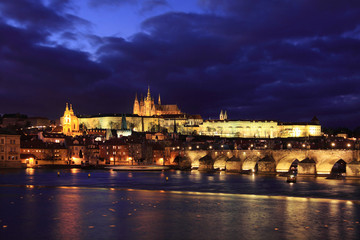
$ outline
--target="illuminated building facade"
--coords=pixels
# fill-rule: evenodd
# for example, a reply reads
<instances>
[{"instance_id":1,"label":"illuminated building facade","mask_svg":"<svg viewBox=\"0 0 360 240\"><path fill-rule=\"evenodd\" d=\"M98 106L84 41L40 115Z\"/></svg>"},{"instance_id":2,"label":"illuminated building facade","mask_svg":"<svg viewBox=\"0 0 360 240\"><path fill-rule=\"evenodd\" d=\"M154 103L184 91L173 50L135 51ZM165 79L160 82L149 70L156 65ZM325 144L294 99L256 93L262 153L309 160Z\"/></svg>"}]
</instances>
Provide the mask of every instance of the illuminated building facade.
<instances>
[{"instance_id":1,"label":"illuminated building facade","mask_svg":"<svg viewBox=\"0 0 360 240\"><path fill-rule=\"evenodd\" d=\"M178 114L182 114L180 110L177 105L162 105L161 102L160 96L159 94L158 100L158 104L155 104L154 100L151 96L150 92L150 88L148 88L147 96L145 98L141 98L139 102L136 94L133 107L133 114L135 114L141 116L170 115L168 114L174 115Z\"/></svg>"},{"instance_id":2,"label":"illuminated building facade","mask_svg":"<svg viewBox=\"0 0 360 240\"><path fill-rule=\"evenodd\" d=\"M34 140L32 141L22 142L21 147L21 157L22 163L26 164L28 168L29 167L33 167L41 165L64 165L68 164L68 150L64 145L55 143L47 143L40 140Z\"/></svg>"},{"instance_id":3,"label":"illuminated building facade","mask_svg":"<svg viewBox=\"0 0 360 240\"><path fill-rule=\"evenodd\" d=\"M116 165L130 165L133 163L132 158L130 155L130 152L129 145L123 141L119 139L114 138L114 139L107 140L104 144L100 146L100 158L104 160L105 160L105 164Z\"/></svg>"},{"instance_id":4,"label":"illuminated building facade","mask_svg":"<svg viewBox=\"0 0 360 240\"><path fill-rule=\"evenodd\" d=\"M70 109L67 102L66 104L66 108L64 112L64 115L60 118L60 122L63 128L63 133L68 136L80 135L79 128L79 121L74 112L72 108L72 104L70 104Z\"/></svg>"},{"instance_id":5,"label":"illuminated building facade","mask_svg":"<svg viewBox=\"0 0 360 240\"><path fill-rule=\"evenodd\" d=\"M11 168L16 168L21 167L20 150L20 135L0 129L0 167Z\"/></svg>"},{"instance_id":6,"label":"illuminated building facade","mask_svg":"<svg viewBox=\"0 0 360 240\"><path fill-rule=\"evenodd\" d=\"M315 116L309 123L282 123L277 121L265 120L227 120L227 114L225 111L225 115L221 110L220 116L220 120L208 120L203 122L203 124L199 125L199 134L202 135L226 137L251 138L279 138L302 137L321 136L321 126L318 119Z\"/></svg>"},{"instance_id":7,"label":"illuminated building facade","mask_svg":"<svg viewBox=\"0 0 360 240\"><path fill-rule=\"evenodd\" d=\"M83 125L85 129L100 129L128 131L117 135L127 136L131 134L131 131L140 132L160 132L177 133L187 135L195 135L216 136L232 138L278 138L301 137L321 136L321 126L316 117L308 123L286 123L270 120L229 120L228 115L226 111L221 110L218 120L209 120L203 121L200 115L190 115L181 113L176 105L161 105L160 98L157 105L151 97L149 88L147 96L139 102L136 96L134 104L133 114L118 114L106 115L82 116L78 118L75 116L71 105L66 107L64 115L61 119L63 126L64 135L75 135L79 134L79 124Z\"/></svg>"}]
</instances>

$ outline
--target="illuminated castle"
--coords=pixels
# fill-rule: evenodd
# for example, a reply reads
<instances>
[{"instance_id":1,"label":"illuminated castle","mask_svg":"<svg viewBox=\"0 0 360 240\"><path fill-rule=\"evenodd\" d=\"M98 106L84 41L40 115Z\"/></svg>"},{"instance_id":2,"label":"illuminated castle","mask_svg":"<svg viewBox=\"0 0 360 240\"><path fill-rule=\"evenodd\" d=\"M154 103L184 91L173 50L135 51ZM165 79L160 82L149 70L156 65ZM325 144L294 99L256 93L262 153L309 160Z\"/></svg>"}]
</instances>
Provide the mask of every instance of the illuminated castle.
<instances>
[{"instance_id":1,"label":"illuminated castle","mask_svg":"<svg viewBox=\"0 0 360 240\"><path fill-rule=\"evenodd\" d=\"M79 121L74 112L72 108L72 104L70 104L70 109L67 102L63 117L60 118L60 121L63 128L63 133L66 135L72 136L73 135L78 135L80 134L79 129Z\"/></svg>"},{"instance_id":2,"label":"illuminated castle","mask_svg":"<svg viewBox=\"0 0 360 240\"><path fill-rule=\"evenodd\" d=\"M157 116L164 115L172 115L183 114L180 110L177 105L163 105L161 104L160 93L158 99L158 104L154 104L154 100L151 96L150 92L150 88L148 88L147 96L144 98L140 98L140 103L136 94L133 109L133 114L136 114L140 116L152 116L159 115Z\"/></svg>"}]
</instances>

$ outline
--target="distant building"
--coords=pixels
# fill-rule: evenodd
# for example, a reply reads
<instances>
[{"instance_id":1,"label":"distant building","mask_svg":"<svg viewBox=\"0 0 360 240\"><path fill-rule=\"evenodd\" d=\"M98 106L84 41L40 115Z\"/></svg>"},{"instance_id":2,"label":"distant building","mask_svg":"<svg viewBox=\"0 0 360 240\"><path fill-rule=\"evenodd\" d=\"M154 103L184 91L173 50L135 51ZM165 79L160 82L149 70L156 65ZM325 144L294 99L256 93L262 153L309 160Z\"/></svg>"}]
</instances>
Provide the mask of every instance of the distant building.
<instances>
[{"instance_id":1,"label":"distant building","mask_svg":"<svg viewBox=\"0 0 360 240\"><path fill-rule=\"evenodd\" d=\"M48 118L40 117L31 117L27 119L28 123L29 126L30 124L30 127L40 128L44 128L50 126L51 122Z\"/></svg>"},{"instance_id":2,"label":"distant building","mask_svg":"<svg viewBox=\"0 0 360 240\"><path fill-rule=\"evenodd\" d=\"M85 152L86 148L85 143L85 139L79 138L71 138L73 139L69 139L67 143L69 155L70 164L81 165L86 163L85 156Z\"/></svg>"},{"instance_id":3,"label":"distant building","mask_svg":"<svg viewBox=\"0 0 360 240\"><path fill-rule=\"evenodd\" d=\"M20 156L20 135L19 135L15 133L4 129L0 129L0 168L21 168L22 166Z\"/></svg>"},{"instance_id":4,"label":"distant building","mask_svg":"<svg viewBox=\"0 0 360 240\"><path fill-rule=\"evenodd\" d=\"M212 136L245 138L281 138L302 137L321 136L321 126L318 119L315 116L310 122L302 123L284 123L272 120L228 120L226 110L225 113L221 110L219 120L208 120L203 122L199 127L199 134L202 135Z\"/></svg>"},{"instance_id":5,"label":"distant building","mask_svg":"<svg viewBox=\"0 0 360 240\"><path fill-rule=\"evenodd\" d=\"M33 140L29 141L23 141L21 144L21 159L22 163L26 164L27 167L34 167L42 165L65 165L69 164L68 159L68 151L66 147L62 144L50 142L44 142L40 140Z\"/></svg>"},{"instance_id":6,"label":"distant building","mask_svg":"<svg viewBox=\"0 0 360 240\"><path fill-rule=\"evenodd\" d=\"M158 100L158 104L155 104L154 100L151 96L150 92L150 88L148 88L147 96L144 98L140 98L140 102L138 99L136 94L133 109L133 114L135 114L141 116L153 116L157 115L157 116L173 114L182 114L180 110L177 105L162 105L161 102L160 96L159 94Z\"/></svg>"},{"instance_id":7,"label":"distant building","mask_svg":"<svg viewBox=\"0 0 360 240\"><path fill-rule=\"evenodd\" d=\"M65 142L65 135L60 133L49 133L40 131L39 133L38 131L38 139L46 143L53 143L64 144Z\"/></svg>"},{"instance_id":8,"label":"distant building","mask_svg":"<svg viewBox=\"0 0 360 240\"><path fill-rule=\"evenodd\" d=\"M104 142L100 147L100 158L105 161L105 164L116 165L131 165L132 163L132 159L129 155L129 145L121 139L116 138L112 138Z\"/></svg>"},{"instance_id":9,"label":"distant building","mask_svg":"<svg viewBox=\"0 0 360 240\"><path fill-rule=\"evenodd\" d=\"M135 132L156 132L171 133L187 135L193 135L214 136L230 138L280 138L303 137L321 136L321 126L318 119L315 116L310 122L302 123L286 123L273 120L229 120L227 111L221 110L218 120L208 120L204 121L200 115L192 115L181 112L177 105L162 105L159 95L158 104L155 104L148 87L147 97L143 98L139 101L136 95L133 108L133 114L116 114L85 116L75 117L71 104L69 109L67 105L64 115L61 119L64 134L69 135L79 135L79 123L86 129L103 129L106 133L106 140L112 137L129 136Z\"/></svg>"},{"instance_id":10,"label":"distant building","mask_svg":"<svg viewBox=\"0 0 360 240\"><path fill-rule=\"evenodd\" d=\"M72 108L72 104L70 104L70 109L67 102L66 104L66 108L64 112L64 115L60 118L60 122L62 126L63 130L63 132L65 135L72 136L80 135L81 134L79 130L79 121L74 112Z\"/></svg>"}]
</instances>

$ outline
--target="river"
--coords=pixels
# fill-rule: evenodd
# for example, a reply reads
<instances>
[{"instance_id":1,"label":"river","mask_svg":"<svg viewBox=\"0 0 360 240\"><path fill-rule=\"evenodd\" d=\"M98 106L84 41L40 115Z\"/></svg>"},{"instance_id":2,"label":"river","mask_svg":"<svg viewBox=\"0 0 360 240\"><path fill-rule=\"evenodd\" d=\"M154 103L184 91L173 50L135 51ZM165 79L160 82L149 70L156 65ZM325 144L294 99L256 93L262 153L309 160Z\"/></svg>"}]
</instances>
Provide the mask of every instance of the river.
<instances>
[{"instance_id":1,"label":"river","mask_svg":"<svg viewBox=\"0 0 360 240\"><path fill-rule=\"evenodd\" d=\"M22 170L0 170L0 239L360 239L360 179L334 180L310 177L299 177L297 183L287 183L284 177L253 175L227 174L223 172L208 173L176 171L152 172L119 172L96 170L67 169L62 170L26 169Z\"/></svg>"}]
</instances>

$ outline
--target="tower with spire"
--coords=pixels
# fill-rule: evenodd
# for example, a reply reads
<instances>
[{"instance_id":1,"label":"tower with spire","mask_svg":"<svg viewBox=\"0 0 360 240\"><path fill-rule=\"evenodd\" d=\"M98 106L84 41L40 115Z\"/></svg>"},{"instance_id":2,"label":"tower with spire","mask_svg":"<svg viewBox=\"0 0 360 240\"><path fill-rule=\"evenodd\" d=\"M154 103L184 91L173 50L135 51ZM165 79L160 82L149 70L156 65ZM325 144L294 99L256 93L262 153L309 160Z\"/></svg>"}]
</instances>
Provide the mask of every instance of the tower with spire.
<instances>
[{"instance_id":1,"label":"tower with spire","mask_svg":"<svg viewBox=\"0 0 360 240\"><path fill-rule=\"evenodd\" d=\"M219 118L220 120L224 120L224 117L223 110L221 110Z\"/></svg>"},{"instance_id":2,"label":"tower with spire","mask_svg":"<svg viewBox=\"0 0 360 240\"><path fill-rule=\"evenodd\" d=\"M140 113L140 104L138 100L137 94L136 93L135 98L133 109L133 113L139 115Z\"/></svg>"},{"instance_id":3,"label":"tower with spire","mask_svg":"<svg viewBox=\"0 0 360 240\"><path fill-rule=\"evenodd\" d=\"M177 114L181 114L181 112L177 105L162 105L161 102L160 94L159 93L157 104L155 104L154 98L151 97L150 87L148 86L146 97L141 97L139 102L138 98L136 93L135 98L133 106L133 114L135 114L141 116L147 116L162 115Z\"/></svg>"},{"instance_id":4,"label":"tower with spire","mask_svg":"<svg viewBox=\"0 0 360 240\"><path fill-rule=\"evenodd\" d=\"M79 127L79 121L75 114L74 113L72 106L72 104L70 104L70 109L68 103L66 103L64 114L60 119L61 124L63 128L63 132L64 134L69 136L78 135L80 134Z\"/></svg>"},{"instance_id":5,"label":"tower with spire","mask_svg":"<svg viewBox=\"0 0 360 240\"><path fill-rule=\"evenodd\" d=\"M223 110L221 110L219 118L221 120L227 120L228 116L227 118L227 113L226 109L224 113Z\"/></svg>"}]
</instances>

